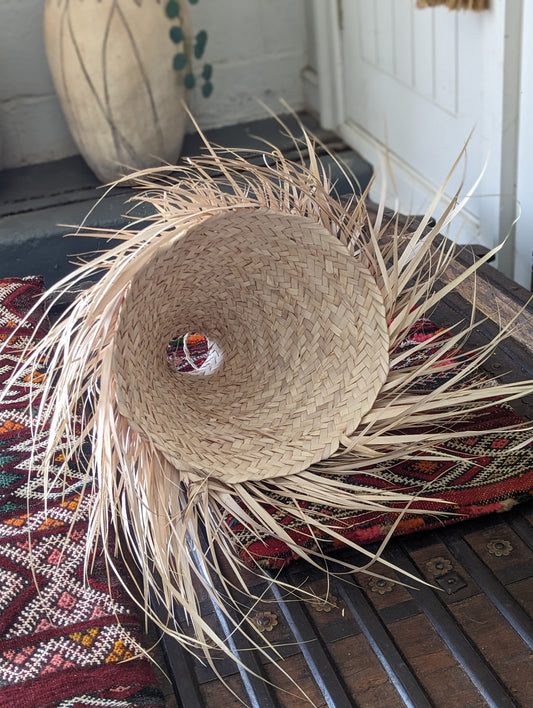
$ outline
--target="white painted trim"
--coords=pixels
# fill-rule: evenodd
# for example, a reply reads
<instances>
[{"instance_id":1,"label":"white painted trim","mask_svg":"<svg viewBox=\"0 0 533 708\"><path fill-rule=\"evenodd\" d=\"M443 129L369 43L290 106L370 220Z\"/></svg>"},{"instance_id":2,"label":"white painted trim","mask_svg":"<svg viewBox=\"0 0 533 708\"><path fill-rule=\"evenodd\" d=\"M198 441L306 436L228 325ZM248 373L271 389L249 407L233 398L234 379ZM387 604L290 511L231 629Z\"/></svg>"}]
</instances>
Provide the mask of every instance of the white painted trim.
<instances>
[{"instance_id":1,"label":"white painted trim","mask_svg":"<svg viewBox=\"0 0 533 708\"><path fill-rule=\"evenodd\" d=\"M343 101L341 41L338 12L338 0L311 0L315 33L317 69L319 80L319 112L321 125L327 129L336 130L345 116Z\"/></svg>"},{"instance_id":2,"label":"white painted trim","mask_svg":"<svg viewBox=\"0 0 533 708\"><path fill-rule=\"evenodd\" d=\"M507 239L497 258L497 267L509 277L514 277L514 233L512 227L516 214L516 189L518 137L518 120L520 100L520 71L522 0L499 0L491 4L491 11L482 14L484 19L483 38L483 62L485 67L483 91L484 101L480 127L484 149L490 157L490 169L479 192L495 196L480 199L480 226L493 246Z\"/></svg>"},{"instance_id":3,"label":"white painted trim","mask_svg":"<svg viewBox=\"0 0 533 708\"><path fill-rule=\"evenodd\" d=\"M393 153L386 153L387 165L381 168L379 163L384 163L385 152L382 144L353 122L345 122L339 127L340 136L376 168L376 180L371 190L370 197L375 201L379 201L382 182L384 176L390 186L387 190L388 197L387 206L395 211L410 214L424 213L430 205L440 185L432 185L419 173ZM483 240L480 231L478 218L465 207L454 219L451 229L447 235L460 243L478 243L489 247L493 245ZM434 211L434 216L438 217L449 204L449 199L443 197ZM388 168L392 175L381 173Z\"/></svg>"},{"instance_id":4,"label":"white painted trim","mask_svg":"<svg viewBox=\"0 0 533 708\"><path fill-rule=\"evenodd\" d=\"M533 129L531 121L533 113L533 44L531 40L533 33L533 4L529 0L523 4L522 29L521 96L519 127L517 181L517 197L521 214L515 230L514 279L529 290L532 284L533 250Z\"/></svg>"}]
</instances>

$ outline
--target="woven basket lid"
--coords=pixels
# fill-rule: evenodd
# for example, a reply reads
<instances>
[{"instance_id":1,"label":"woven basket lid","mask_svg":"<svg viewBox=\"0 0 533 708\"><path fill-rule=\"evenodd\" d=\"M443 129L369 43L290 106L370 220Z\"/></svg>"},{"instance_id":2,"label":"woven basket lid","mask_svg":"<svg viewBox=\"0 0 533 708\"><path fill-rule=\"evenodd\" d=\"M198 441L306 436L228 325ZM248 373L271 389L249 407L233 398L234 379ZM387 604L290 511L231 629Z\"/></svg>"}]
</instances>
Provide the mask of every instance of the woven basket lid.
<instances>
[{"instance_id":1,"label":"woven basket lid","mask_svg":"<svg viewBox=\"0 0 533 708\"><path fill-rule=\"evenodd\" d=\"M207 218L165 247L153 249L153 255L135 276L121 310L114 341L113 363L119 409L135 430L143 435L176 467L196 480L209 475L230 484L295 474L337 451L342 436L353 433L364 414L370 410L389 370L388 335L383 298L368 268L351 256L343 245L322 226L304 217L257 210L243 209ZM166 348L171 338L188 333L204 333L216 354L208 359L208 364L195 373L177 371L167 360Z\"/></svg>"}]
</instances>

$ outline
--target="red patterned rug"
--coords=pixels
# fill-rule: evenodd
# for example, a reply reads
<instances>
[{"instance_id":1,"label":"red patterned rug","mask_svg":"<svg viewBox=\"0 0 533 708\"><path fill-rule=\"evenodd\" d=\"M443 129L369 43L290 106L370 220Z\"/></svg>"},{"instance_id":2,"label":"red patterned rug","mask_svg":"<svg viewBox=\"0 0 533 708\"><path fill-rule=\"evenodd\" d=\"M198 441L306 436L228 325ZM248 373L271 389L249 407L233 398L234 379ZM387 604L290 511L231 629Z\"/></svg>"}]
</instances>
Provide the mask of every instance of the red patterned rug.
<instances>
[{"instance_id":1,"label":"red patterned rug","mask_svg":"<svg viewBox=\"0 0 533 708\"><path fill-rule=\"evenodd\" d=\"M399 513L358 512L354 514L326 506L301 502L301 506L321 520L328 518L328 524L346 539L361 544L376 542L385 538L395 523L394 536L431 529L493 512L502 512L533 497L533 444L530 430L508 430L525 422L507 406L496 404L476 417L475 428L488 431L486 435L451 439L442 445L441 450L461 459L444 461L427 459L397 460L379 468L379 477L363 471L348 477L337 478L354 486L419 493L416 507L428 511L422 514L405 513L398 522ZM269 568L280 568L298 557L283 541L267 536L259 538L228 514L227 521L236 536L239 554L247 562ZM186 371L201 367L208 355L208 343L204 336L194 334L185 343L183 338L177 338L170 343L168 353L169 359L179 370ZM314 529L313 534L293 516L287 514L280 520L292 539L298 546L328 553L342 543ZM445 335L430 320L420 320L401 345L402 350L412 348L418 343L433 337L435 348ZM441 383L443 379L454 375L454 369L437 370L417 383L426 389ZM473 426L471 421L451 427L456 431L466 431ZM402 366L413 366L419 353L403 361ZM445 500L445 504L422 500L425 496ZM279 516L281 512L264 505L272 515ZM450 513L447 517L435 516L437 510Z\"/></svg>"},{"instance_id":2,"label":"red patterned rug","mask_svg":"<svg viewBox=\"0 0 533 708\"><path fill-rule=\"evenodd\" d=\"M0 409L0 693L0 708L123 708L164 706L148 661L139 657L140 624L131 603L117 582L110 589L101 559L95 558L94 570L86 584L82 576L88 500L78 501L82 474L73 468L66 495L62 488L48 493L46 509L41 481L38 477L27 478L31 453L37 463L44 441L30 434L27 408L29 385L38 386L46 374L44 369L33 372L32 381L22 379ZM464 460L460 462L438 462L425 459L395 462L381 469L380 479L362 472L349 478L352 484L413 491L431 481L431 495L447 499L447 510L455 513L446 523L506 509L533 496L533 445L516 446L530 438L530 434L520 430L504 434L497 430L521 421L508 407L495 405L482 418L490 435L460 438L444 445ZM0 280L0 340L9 344L0 361L0 387L10 375L24 345L41 319L38 312L25 329L14 330L42 290L42 281L38 278ZM329 516L337 531L342 528L345 537L362 544L383 539L397 519L395 513L340 516L336 509L316 505L316 514ZM268 537L256 540L230 517L226 519L238 536L243 558L276 569L296 557L286 545ZM207 340L195 334L169 342L168 358L179 368L200 368L209 353ZM395 535L434 527L444 522L434 516L435 504L427 500L427 515L404 515L395 530ZM332 539L312 537L292 516L282 520L293 539L300 545L331 551ZM403 344L406 348L438 331L429 321L420 322ZM436 371L422 382L425 388L452 374ZM73 530L65 543L67 529Z\"/></svg>"},{"instance_id":3,"label":"red patterned rug","mask_svg":"<svg viewBox=\"0 0 533 708\"><path fill-rule=\"evenodd\" d=\"M440 461L423 458L407 461L401 460L379 467L379 477L362 472L338 479L358 487L420 493L416 503L417 509L423 509L424 513L404 513L398 521L399 514L371 512L347 513L325 506L307 504L306 508L318 518L329 518L328 523L344 538L361 545L379 541L385 538L395 523L394 536L433 529L493 512L503 512L522 502L531 501L533 494L533 445L530 431L499 432L498 428L506 429L523 421L508 407L495 405L477 418L476 427L490 431L487 435L454 439L443 444L441 449L463 459L459 461ZM271 537L258 538L229 516L228 522L237 536L242 558L250 564L255 563L268 568L280 568L298 557L285 543ZM294 517L287 515L283 520L283 525L293 540L300 546L328 553L342 543L316 531L312 534ZM424 496L444 500L445 504L424 500ZM451 516L436 516L435 511L449 513ZM454 428L459 431L470 427L466 425ZM523 448L515 450L516 445L525 444Z\"/></svg>"},{"instance_id":4,"label":"red patterned rug","mask_svg":"<svg viewBox=\"0 0 533 708\"><path fill-rule=\"evenodd\" d=\"M94 569L86 582L83 575L88 498L79 499L83 473L72 468L68 487L48 490L46 507L43 486L38 476L28 477L29 461L33 453L36 467L45 441L31 434L28 407L29 385L38 386L46 374L43 369L34 371L32 381L22 379L0 409L0 708L162 708L164 702L149 661L141 656L142 627L133 604L116 580L109 583L101 558L94 558ZM42 314L37 311L24 329L15 329L43 289L42 279L36 277L0 279L0 341L9 345L0 358L0 388L10 376L24 345L37 326Z\"/></svg>"}]
</instances>

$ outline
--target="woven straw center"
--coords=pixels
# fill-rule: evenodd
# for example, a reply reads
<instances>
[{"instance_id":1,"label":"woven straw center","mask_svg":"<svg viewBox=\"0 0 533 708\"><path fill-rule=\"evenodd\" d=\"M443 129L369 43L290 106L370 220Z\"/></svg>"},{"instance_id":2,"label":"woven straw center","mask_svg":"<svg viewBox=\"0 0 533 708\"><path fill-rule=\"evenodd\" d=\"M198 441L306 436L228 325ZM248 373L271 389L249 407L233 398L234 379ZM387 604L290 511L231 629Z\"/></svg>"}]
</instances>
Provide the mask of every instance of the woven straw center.
<instances>
[{"instance_id":1,"label":"woven straw center","mask_svg":"<svg viewBox=\"0 0 533 708\"><path fill-rule=\"evenodd\" d=\"M196 479L211 475L229 483L270 478L297 473L337 451L341 437L355 431L363 415L370 410L388 372L388 334L382 297L367 267L357 262L327 230L304 217L253 210L243 210L209 218L189 231L168 247L154 249L153 257L136 273L122 309L115 339L114 367L120 411L134 429L146 437L175 466ZM203 333L222 355L207 375L187 376L172 372L166 357L166 345L178 333Z\"/></svg>"}]
</instances>

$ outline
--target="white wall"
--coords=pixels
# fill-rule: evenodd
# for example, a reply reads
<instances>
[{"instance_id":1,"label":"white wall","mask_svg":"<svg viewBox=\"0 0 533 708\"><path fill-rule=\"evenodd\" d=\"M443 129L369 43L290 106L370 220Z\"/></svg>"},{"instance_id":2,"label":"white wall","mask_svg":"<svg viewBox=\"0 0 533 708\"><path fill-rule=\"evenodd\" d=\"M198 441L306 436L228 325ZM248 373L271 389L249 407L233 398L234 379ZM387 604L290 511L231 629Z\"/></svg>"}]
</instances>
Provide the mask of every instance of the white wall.
<instances>
[{"instance_id":1,"label":"white wall","mask_svg":"<svg viewBox=\"0 0 533 708\"><path fill-rule=\"evenodd\" d=\"M197 4L189 7L194 29L207 29L209 36L205 57L214 66L213 83L216 91L206 100L196 92L192 92L190 98L191 109L202 127L217 127L256 118L265 118L265 111L256 100L262 101L278 113L283 111L278 100L282 96L296 111L304 106L301 72L307 63L307 37L305 13L305 0L200 0Z\"/></svg>"},{"instance_id":2,"label":"white wall","mask_svg":"<svg viewBox=\"0 0 533 708\"><path fill-rule=\"evenodd\" d=\"M189 6L195 30L206 29L210 37L203 61L212 63L214 91L209 100L192 91L190 98L190 107L202 128L220 127L242 121L265 117L265 111L256 100L262 101L278 113L284 111L278 99L283 98L296 110L303 108L305 100L301 73L307 63L307 29L305 0L201 0L197 5ZM12 167L58 159L74 154L77 150L69 134L56 97L46 62L42 34L42 19L44 0L0 0L0 139L3 144L3 167Z\"/></svg>"},{"instance_id":3,"label":"white wall","mask_svg":"<svg viewBox=\"0 0 533 708\"><path fill-rule=\"evenodd\" d=\"M44 0L0 0L0 134L3 144L3 167L9 167L56 159L77 153L76 147L71 139L60 109L46 63L42 33L42 19Z\"/></svg>"}]
</instances>

